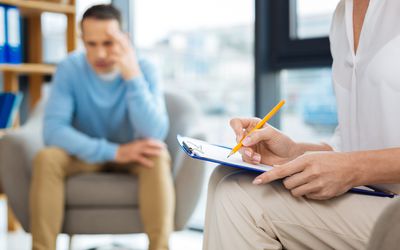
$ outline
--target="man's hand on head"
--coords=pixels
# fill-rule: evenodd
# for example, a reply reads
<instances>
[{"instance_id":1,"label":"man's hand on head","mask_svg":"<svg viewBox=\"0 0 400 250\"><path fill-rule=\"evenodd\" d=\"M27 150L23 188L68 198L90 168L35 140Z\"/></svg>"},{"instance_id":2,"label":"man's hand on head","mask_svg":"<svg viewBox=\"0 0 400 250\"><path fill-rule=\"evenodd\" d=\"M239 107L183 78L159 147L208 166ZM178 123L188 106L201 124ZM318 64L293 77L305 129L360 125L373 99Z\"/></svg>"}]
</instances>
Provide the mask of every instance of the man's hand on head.
<instances>
[{"instance_id":1,"label":"man's hand on head","mask_svg":"<svg viewBox=\"0 0 400 250\"><path fill-rule=\"evenodd\" d=\"M126 80L129 80L133 78L141 75L141 71L138 62L137 58L136 53L129 39L128 35L119 30L111 29L108 30L108 34L112 39L115 45L110 56L111 60L116 62L121 72L122 77Z\"/></svg>"},{"instance_id":2,"label":"man's hand on head","mask_svg":"<svg viewBox=\"0 0 400 250\"><path fill-rule=\"evenodd\" d=\"M115 162L122 164L134 162L138 163L144 166L150 168L154 166L153 161L149 158L161 155L162 150L167 146L163 142L152 139L139 139L141 140L136 140L130 143L120 145L117 151Z\"/></svg>"}]
</instances>

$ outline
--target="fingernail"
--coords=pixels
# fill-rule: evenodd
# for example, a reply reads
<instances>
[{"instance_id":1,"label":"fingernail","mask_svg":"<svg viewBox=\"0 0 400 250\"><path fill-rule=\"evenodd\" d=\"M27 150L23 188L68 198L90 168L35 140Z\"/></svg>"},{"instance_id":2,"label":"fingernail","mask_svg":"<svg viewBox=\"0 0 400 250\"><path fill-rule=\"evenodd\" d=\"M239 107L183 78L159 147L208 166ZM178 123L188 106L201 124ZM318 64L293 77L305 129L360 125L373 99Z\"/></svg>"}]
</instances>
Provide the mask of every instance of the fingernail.
<instances>
[{"instance_id":1,"label":"fingernail","mask_svg":"<svg viewBox=\"0 0 400 250\"><path fill-rule=\"evenodd\" d=\"M239 136L236 137L236 142L239 142L241 139L241 137Z\"/></svg>"},{"instance_id":2,"label":"fingernail","mask_svg":"<svg viewBox=\"0 0 400 250\"><path fill-rule=\"evenodd\" d=\"M262 183L262 179L258 179L258 178L254 180L253 183L253 184L258 185Z\"/></svg>"},{"instance_id":3,"label":"fingernail","mask_svg":"<svg viewBox=\"0 0 400 250\"><path fill-rule=\"evenodd\" d=\"M258 162L261 160L261 156L257 154L256 153L253 157L254 160Z\"/></svg>"},{"instance_id":4,"label":"fingernail","mask_svg":"<svg viewBox=\"0 0 400 250\"><path fill-rule=\"evenodd\" d=\"M243 138L244 137L243 134L239 134L236 139L237 139L237 142L240 142Z\"/></svg>"},{"instance_id":5,"label":"fingernail","mask_svg":"<svg viewBox=\"0 0 400 250\"><path fill-rule=\"evenodd\" d=\"M251 139L249 136L245 138L242 142L242 144L246 146L246 145L250 144L251 140Z\"/></svg>"},{"instance_id":6,"label":"fingernail","mask_svg":"<svg viewBox=\"0 0 400 250\"><path fill-rule=\"evenodd\" d=\"M252 154L250 150L245 150L245 154L249 157L253 156L252 155Z\"/></svg>"}]
</instances>

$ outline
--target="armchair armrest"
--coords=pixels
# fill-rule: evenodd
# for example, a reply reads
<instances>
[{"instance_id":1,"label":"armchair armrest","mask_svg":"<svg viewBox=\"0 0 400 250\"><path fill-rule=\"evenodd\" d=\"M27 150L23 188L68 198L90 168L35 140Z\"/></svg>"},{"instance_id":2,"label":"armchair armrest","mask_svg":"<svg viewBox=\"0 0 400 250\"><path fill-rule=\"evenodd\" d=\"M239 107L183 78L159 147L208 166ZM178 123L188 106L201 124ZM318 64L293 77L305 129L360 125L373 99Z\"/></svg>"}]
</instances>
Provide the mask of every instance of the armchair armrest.
<instances>
[{"instance_id":1,"label":"armchair armrest","mask_svg":"<svg viewBox=\"0 0 400 250\"><path fill-rule=\"evenodd\" d=\"M188 156L181 150L177 153L176 160L176 166L174 167L175 173L176 206L175 219L175 230L181 230L185 227L197 204L201 194L205 176L206 164L204 161L196 160ZM200 132L196 133L191 133L184 135L202 140L206 139L204 134Z\"/></svg>"},{"instance_id":2,"label":"armchair armrest","mask_svg":"<svg viewBox=\"0 0 400 250\"><path fill-rule=\"evenodd\" d=\"M9 203L19 221L25 230L29 232L29 195L32 160L36 154L43 146L41 131L41 124L39 119L32 120L26 125L5 135L0 141L0 176L3 189L8 198Z\"/></svg>"}]
</instances>

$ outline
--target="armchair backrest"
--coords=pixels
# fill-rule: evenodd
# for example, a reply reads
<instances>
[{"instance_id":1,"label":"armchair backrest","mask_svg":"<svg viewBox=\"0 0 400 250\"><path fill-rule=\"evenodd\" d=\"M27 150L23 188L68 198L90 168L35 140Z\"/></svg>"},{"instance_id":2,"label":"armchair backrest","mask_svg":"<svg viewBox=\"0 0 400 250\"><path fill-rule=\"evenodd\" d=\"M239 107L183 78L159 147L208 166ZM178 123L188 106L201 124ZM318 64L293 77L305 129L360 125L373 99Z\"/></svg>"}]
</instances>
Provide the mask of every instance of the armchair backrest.
<instances>
[{"instance_id":1,"label":"armchair backrest","mask_svg":"<svg viewBox=\"0 0 400 250\"><path fill-rule=\"evenodd\" d=\"M176 135L179 134L185 135L195 127L197 126L201 116L201 111L195 100L190 95L182 93L178 93L178 91L165 91L165 101L170 123L168 135L165 141L168 147L171 156L173 164L179 151L179 145L177 142ZM28 120L26 125L22 127L23 130L33 131L33 130L38 132L33 135L41 138L41 130L43 121L44 109L46 98L43 98L36 106ZM43 144L42 139L36 140L39 141Z\"/></svg>"},{"instance_id":2,"label":"armchair backrest","mask_svg":"<svg viewBox=\"0 0 400 250\"><path fill-rule=\"evenodd\" d=\"M201 118L201 111L195 100L190 95L181 92L175 91L167 91L165 94L165 98L166 104L169 120L170 125L168 135L165 141L168 146L169 151L171 155L173 164L175 162L175 158L180 150L179 145L176 138L177 134L187 135L196 128Z\"/></svg>"}]
</instances>

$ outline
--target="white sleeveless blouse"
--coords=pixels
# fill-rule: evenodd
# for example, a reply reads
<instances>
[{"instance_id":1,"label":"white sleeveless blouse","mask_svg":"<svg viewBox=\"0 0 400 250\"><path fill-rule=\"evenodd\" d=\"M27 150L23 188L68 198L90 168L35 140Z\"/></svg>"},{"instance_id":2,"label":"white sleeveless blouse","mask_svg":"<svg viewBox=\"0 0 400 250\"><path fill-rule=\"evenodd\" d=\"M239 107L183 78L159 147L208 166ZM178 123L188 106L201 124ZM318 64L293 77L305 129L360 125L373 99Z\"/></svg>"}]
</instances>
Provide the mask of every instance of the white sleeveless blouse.
<instances>
[{"instance_id":1,"label":"white sleeveless blouse","mask_svg":"<svg viewBox=\"0 0 400 250\"><path fill-rule=\"evenodd\" d=\"M354 53L353 22L353 0L341 0L334 14L330 36L331 50L333 58L332 74L337 103L339 124L334 137L332 145L336 150L344 152L366 150L382 149L393 147L400 147L400 0L371 0L365 18L360 37L357 53ZM400 191L400 185L389 185L393 191Z\"/></svg>"}]
</instances>

